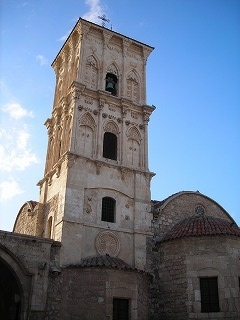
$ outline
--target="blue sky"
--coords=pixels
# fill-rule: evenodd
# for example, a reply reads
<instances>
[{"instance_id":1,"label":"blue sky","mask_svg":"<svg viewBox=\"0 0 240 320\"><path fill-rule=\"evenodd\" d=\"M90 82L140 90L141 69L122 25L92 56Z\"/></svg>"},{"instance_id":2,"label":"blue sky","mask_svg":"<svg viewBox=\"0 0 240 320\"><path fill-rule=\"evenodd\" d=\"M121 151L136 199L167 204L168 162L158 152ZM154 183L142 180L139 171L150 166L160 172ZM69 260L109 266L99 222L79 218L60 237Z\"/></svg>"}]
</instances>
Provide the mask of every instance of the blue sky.
<instances>
[{"instance_id":1,"label":"blue sky","mask_svg":"<svg viewBox=\"0 0 240 320\"><path fill-rule=\"evenodd\" d=\"M218 202L240 225L240 170L239 165L240 149L240 0L150 0L146 1L132 0L111 1L107 0L60 0L56 1L46 0L0 0L0 48L0 86L1 90L0 107L0 229L11 231L18 211L27 200L39 200L39 190L36 184L43 176L47 139L47 131L43 124L51 114L55 82L55 77L51 64L79 17L100 24L99 15L105 14L110 21L106 26L114 31L155 47L147 62L147 103L156 107L149 124L149 162L150 170L156 173L151 185L152 199L161 200L176 192L186 190L197 190Z\"/></svg>"}]
</instances>

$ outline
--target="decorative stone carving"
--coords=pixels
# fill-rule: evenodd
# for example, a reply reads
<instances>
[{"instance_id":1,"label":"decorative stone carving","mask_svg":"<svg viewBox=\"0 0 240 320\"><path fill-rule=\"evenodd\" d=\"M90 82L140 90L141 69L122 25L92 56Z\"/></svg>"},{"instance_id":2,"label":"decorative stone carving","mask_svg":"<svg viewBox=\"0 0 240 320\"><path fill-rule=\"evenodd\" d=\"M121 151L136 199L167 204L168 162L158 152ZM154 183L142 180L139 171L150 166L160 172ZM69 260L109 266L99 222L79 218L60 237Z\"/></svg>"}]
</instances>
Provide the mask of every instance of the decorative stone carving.
<instances>
[{"instance_id":1,"label":"decorative stone carving","mask_svg":"<svg viewBox=\"0 0 240 320\"><path fill-rule=\"evenodd\" d=\"M85 78L84 80L86 85L90 87L90 88L95 90L97 87L98 72L97 61L94 56L91 55L87 60L85 70Z\"/></svg>"},{"instance_id":2,"label":"decorative stone carving","mask_svg":"<svg viewBox=\"0 0 240 320\"><path fill-rule=\"evenodd\" d=\"M72 167L76 160L77 156L73 154L68 152L65 156L64 159L65 160L67 161L67 167L70 168Z\"/></svg>"},{"instance_id":3,"label":"decorative stone carving","mask_svg":"<svg viewBox=\"0 0 240 320\"><path fill-rule=\"evenodd\" d=\"M110 132L116 135L119 133L119 130L117 125L112 121L108 121L104 126L104 129L106 132Z\"/></svg>"},{"instance_id":4,"label":"decorative stone carving","mask_svg":"<svg viewBox=\"0 0 240 320\"><path fill-rule=\"evenodd\" d=\"M99 109L102 110L104 106L105 102L105 100L101 98L99 100Z\"/></svg>"},{"instance_id":5,"label":"decorative stone carving","mask_svg":"<svg viewBox=\"0 0 240 320\"><path fill-rule=\"evenodd\" d=\"M61 165L58 165L56 168L56 177L58 178L60 175L61 169Z\"/></svg>"},{"instance_id":6,"label":"decorative stone carving","mask_svg":"<svg viewBox=\"0 0 240 320\"><path fill-rule=\"evenodd\" d=\"M78 122L79 122L79 125L82 125L90 127L94 132L95 123L94 119L92 117L89 113L85 113L80 119Z\"/></svg>"},{"instance_id":7,"label":"decorative stone carving","mask_svg":"<svg viewBox=\"0 0 240 320\"><path fill-rule=\"evenodd\" d=\"M132 127L127 131L127 135L129 139L136 140L140 145L141 137L140 133L136 127Z\"/></svg>"},{"instance_id":8,"label":"decorative stone carving","mask_svg":"<svg viewBox=\"0 0 240 320\"><path fill-rule=\"evenodd\" d=\"M107 68L107 72L114 74L117 76L118 76L118 72L116 66L113 64L112 64Z\"/></svg>"},{"instance_id":9,"label":"decorative stone carving","mask_svg":"<svg viewBox=\"0 0 240 320\"><path fill-rule=\"evenodd\" d=\"M114 232L110 231L101 231L97 236L95 240L95 246L98 253L99 254L108 254L115 257L119 254L120 248L120 241L118 237Z\"/></svg>"},{"instance_id":10,"label":"decorative stone carving","mask_svg":"<svg viewBox=\"0 0 240 320\"><path fill-rule=\"evenodd\" d=\"M125 178L128 174L129 173L129 169L127 168L120 167L122 168L120 168L121 172L121 179L124 180L125 180Z\"/></svg>"},{"instance_id":11,"label":"decorative stone carving","mask_svg":"<svg viewBox=\"0 0 240 320\"><path fill-rule=\"evenodd\" d=\"M203 205L201 204L199 204L195 206L194 210L196 215L204 215L205 213L205 209Z\"/></svg>"}]
</instances>

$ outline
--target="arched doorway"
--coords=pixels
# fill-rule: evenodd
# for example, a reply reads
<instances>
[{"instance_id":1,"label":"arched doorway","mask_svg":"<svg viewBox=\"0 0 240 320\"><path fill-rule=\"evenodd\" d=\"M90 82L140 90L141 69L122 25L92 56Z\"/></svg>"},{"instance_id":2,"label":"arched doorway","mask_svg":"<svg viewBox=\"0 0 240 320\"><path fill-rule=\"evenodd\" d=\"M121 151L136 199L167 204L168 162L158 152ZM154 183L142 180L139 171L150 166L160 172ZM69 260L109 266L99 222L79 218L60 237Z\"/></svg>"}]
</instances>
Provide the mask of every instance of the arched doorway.
<instances>
[{"instance_id":1,"label":"arched doorway","mask_svg":"<svg viewBox=\"0 0 240 320\"><path fill-rule=\"evenodd\" d=\"M0 320L24 320L28 319L29 307L29 302L31 286L31 281L32 275L26 271L21 262L6 248L0 245Z\"/></svg>"},{"instance_id":2,"label":"arched doorway","mask_svg":"<svg viewBox=\"0 0 240 320\"><path fill-rule=\"evenodd\" d=\"M15 277L14 273L3 259L0 258L0 314L0 318L4 320L21 320L21 310L22 290L20 285Z\"/></svg>"}]
</instances>

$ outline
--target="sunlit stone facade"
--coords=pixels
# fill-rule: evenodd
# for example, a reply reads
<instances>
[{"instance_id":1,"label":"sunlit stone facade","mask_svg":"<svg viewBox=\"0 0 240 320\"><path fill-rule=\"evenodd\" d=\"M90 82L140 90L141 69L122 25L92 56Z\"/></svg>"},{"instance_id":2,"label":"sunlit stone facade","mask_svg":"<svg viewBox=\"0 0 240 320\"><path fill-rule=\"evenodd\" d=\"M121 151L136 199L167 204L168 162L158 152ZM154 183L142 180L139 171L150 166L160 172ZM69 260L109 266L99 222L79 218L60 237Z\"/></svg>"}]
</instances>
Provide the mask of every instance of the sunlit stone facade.
<instances>
[{"instance_id":1,"label":"sunlit stone facade","mask_svg":"<svg viewBox=\"0 0 240 320\"><path fill-rule=\"evenodd\" d=\"M239 290L240 268L240 231L231 217L218 203L199 192L180 192L162 201L151 201L150 184L153 175L148 166L148 125L150 117L155 108L146 104L146 64L153 47L79 18L79 20L53 62L52 66L56 75L56 86L52 114L45 124L48 131L48 144L44 177L39 181L40 193L39 201L28 201L20 208L12 233L0 231L0 262L2 295L0 301L3 319L35 319L41 320L74 319L175 320L198 319L240 319L240 295ZM212 287L208 290L203 289L206 283Z\"/></svg>"}]
</instances>

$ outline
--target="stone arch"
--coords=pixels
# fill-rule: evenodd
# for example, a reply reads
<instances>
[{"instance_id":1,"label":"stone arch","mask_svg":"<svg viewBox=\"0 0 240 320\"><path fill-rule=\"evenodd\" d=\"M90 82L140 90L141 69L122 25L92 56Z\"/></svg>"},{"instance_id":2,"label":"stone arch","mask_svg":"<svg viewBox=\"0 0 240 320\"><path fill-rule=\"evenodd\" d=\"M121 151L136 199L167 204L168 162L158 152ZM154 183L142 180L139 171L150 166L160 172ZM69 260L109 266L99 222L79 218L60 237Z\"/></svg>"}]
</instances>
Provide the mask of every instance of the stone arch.
<instances>
[{"instance_id":1,"label":"stone arch","mask_svg":"<svg viewBox=\"0 0 240 320\"><path fill-rule=\"evenodd\" d=\"M90 127L94 132L95 125L96 125L94 120L90 113L86 112L88 113L83 114L79 121L79 125L82 126L86 126Z\"/></svg>"},{"instance_id":2,"label":"stone arch","mask_svg":"<svg viewBox=\"0 0 240 320\"><path fill-rule=\"evenodd\" d=\"M117 66L113 63L111 63L107 68L107 70L105 70L109 73L110 73L114 74L118 79L119 75L119 74Z\"/></svg>"},{"instance_id":3,"label":"stone arch","mask_svg":"<svg viewBox=\"0 0 240 320\"><path fill-rule=\"evenodd\" d=\"M141 135L138 129L134 126L133 126L129 128L127 132L128 139L132 139L137 141L140 145L141 139Z\"/></svg>"},{"instance_id":4,"label":"stone arch","mask_svg":"<svg viewBox=\"0 0 240 320\"><path fill-rule=\"evenodd\" d=\"M0 246L0 255L1 287L4 292L0 295L0 299L1 317L5 319L4 315L7 315L6 319L14 319L19 320L28 318L28 308L30 301L31 288L32 274L29 273L23 265L20 260L15 257L8 249L1 245ZM11 312L11 318L10 317L9 312Z\"/></svg>"},{"instance_id":5,"label":"stone arch","mask_svg":"<svg viewBox=\"0 0 240 320\"><path fill-rule=\"evenodd\" d=\"M78 123L79 123L78 137L76 139L76 152L80 154L88 157L92 157L94 152L95 136L95 127L96 125L94 120L90 113L86 112L88 113L83 114Z\"/></svg>"},{"instance_id":6,"label":"stone arch","mask_svg":"<svg viewBox=\"0 0 240 320\"><path fill-rule=\"evenodd\" d=\"M135 70L132 70L128 73L126 81L127 85L127 90L126 94L129 99L134 101L135 102L139 102L140 98L140 87L139 83L140 83L138 74L137 74Z\"/></svg>"},{"instance_id":7,"label":"stone arch","mask_svg":"<svg viewBox=\"0 0 240 320\"><path fill-rule=\"evenodd\" d=\"M117 66L113 63L112 63L107 67L106 71L105 80L105 90L111 92L112 95L117 96L119 92L119 72Z\"/></svg>"},{"instance_id":8,"label":"stone arch","mask_svg":"<svg viewBox=\"0 0 240 320\"><path fill-rule=\"evenodd\" d=\"M91 55L87 58L86 62L85 71L84 82L86 85L87 86L94 90L98 89L97 88L98 82L98 63L96 58L92 55Z\"/></svg>"},{"instance_id":9,"label":"stone arch","mask_svg":"<svg viewBox=\"0 0 240 320\"><path fill-rule=\"evenodd\" d=\"M104 125L104 131L106 132L110 132L116 135L118 135L119 131L119 129L117 125L114 121L107 121Z\"/></svg>"}]
</instances>

